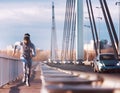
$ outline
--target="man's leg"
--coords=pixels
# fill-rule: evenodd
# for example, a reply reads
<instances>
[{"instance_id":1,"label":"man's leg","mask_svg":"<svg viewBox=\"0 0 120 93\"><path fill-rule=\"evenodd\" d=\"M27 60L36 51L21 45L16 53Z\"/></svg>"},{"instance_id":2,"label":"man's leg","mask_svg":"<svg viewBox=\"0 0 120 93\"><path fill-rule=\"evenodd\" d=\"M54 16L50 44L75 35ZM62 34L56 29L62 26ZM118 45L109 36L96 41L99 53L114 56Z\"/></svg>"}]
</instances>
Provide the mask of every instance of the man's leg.
<instances>
[{"instance_id":1,"label":"man's leg","mask_svg":"<svg viewBox=\"0 0 120 93\"><path fill-rule=\"evenodd\" d=\"M31 68L31 63L28 63L27 66L27 71L26 84L28 86L30 86L30 80Z\"/></svg>"},{"instance_id":2,"label":"man's leg","mask_svg":"<svg viewBox=\"0 0 120 93\"><path fill-rule=\"evenodd\" d=\"M25 62L23 62L23 77L22 81L23 83L26 82L27 71L27 67Z\"/></svg>"}]
</instances>

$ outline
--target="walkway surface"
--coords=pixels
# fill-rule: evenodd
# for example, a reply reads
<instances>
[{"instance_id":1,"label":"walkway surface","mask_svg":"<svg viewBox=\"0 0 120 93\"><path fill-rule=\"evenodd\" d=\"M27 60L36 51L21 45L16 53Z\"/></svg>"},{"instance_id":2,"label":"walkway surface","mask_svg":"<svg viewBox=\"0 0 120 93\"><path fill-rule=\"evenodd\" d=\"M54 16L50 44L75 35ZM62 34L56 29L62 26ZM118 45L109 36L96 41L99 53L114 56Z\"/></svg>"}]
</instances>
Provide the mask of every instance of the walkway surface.
<instances>
[{"instance_id":1,"label":"walkway surface","mask_svg":"<svg viewBox=\"0 0 120 93\"><path fill-rule=\"evenodd\" d=\"M11 82L11 83L6 85L1 88L0 89L0 93L40 93L41 87L42 82L41 84L40 73L40 66L38 63L32 70L31 79L30 80L31 84L30 82L30 87L27 87L23 82L22 84L21 79L15 80L17 81Z\"/></svg>"},{"instance_id":2,"label":"walkway surface","mask_svg":"<svg viewBox=\"0 0 120 93\"><path fill-rule=\"evenodd\" d=\"M66 70L61 70L57 68L51 67L45 64L39 63L37 63L37 64L33 66L31 76L30 82L31 86L29 87L28 87L23 83L21 82L21 78L20 78L15 81L8 84L7 84L1 88L0 89L0 93L120 93L120 88L116 88L104 87L102 85L103 81L97 77L95 79L92 75L92 78L88 77L79 77L83 74L80 73L78 77L78 74L74 75L67 72L64 71Z\"/></svg>"}]
</instances>

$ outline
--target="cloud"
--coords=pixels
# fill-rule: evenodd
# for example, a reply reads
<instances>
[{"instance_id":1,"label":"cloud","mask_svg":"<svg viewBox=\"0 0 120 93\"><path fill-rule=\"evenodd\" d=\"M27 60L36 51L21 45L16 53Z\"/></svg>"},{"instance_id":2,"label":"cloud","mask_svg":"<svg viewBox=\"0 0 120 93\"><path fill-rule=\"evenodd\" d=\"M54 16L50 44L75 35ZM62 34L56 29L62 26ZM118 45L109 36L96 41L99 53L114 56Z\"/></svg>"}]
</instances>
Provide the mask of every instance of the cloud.
<instances>
[{"instance_id":1,"label":"cloud","mask_svg":"<svg viewBox=\"0 0 120 93\"><path fill-rule=\"evenodd\" d=\"M52 12L51 5L50 3L44 3L38 2L40 3L36 2L38 3L33 2L35 3L1 3L0 6L0 22L1 24L6 23L17 23L28 24L33 22L37 22L44 23L50 21L51 21ZM55 11L56 17L56 21L63 21L64 17L64 8L56 7L58 9L54 9L58 11Z\"/></svg>"},{"instance_id":2,"label":"cloud","mask_svg":"<svg viewBox=\"0 0 120 93\"><path fill-rule=\"evenodd\" d=\"M8 46L6 45L12 44L16 41L17 41L21 40L23 35L26 31L31 34L32 37L31 38L33 42L34 42L36 46L41 48L44 49L49 49L50 45L51 28L52 24L52 5L51 1L43 1L39 2L8 2L4 3L0 2L0 32L4 33L1 36L0 34L0 39L2 42L4 37L4 42L2 43L1 41L0 45L1 44L0 48L3 47ZM65 6L64 8L65 2L63 5L63 2L59 1L59 4L57 0L55 3L55 9L56 27L57 31L59 31L59 36L61 32L61 37L62 35L61 29L62 30L63 30L64 16ZM61 41L60 39L58 36L58 40ZM59 26L56 25L60 24L59 25ZM19 31L19 35L18 33ZM42 45L41 43L42 41Z\"/></svg>"},{"instance_id":3,"label":"cloud","mask_svg":"<svg viewBox=\"0 0 120 93\"><path fill-rule=\"evenodd\" d=\"M25 5L24 6L19 4L7 4L6 6L8 7L4 7L0 8L0 14L1 12L0 17L0 23L8 23L6 22L10 23L8 22L12 23L16 22L14 23L26 23L39 21L43 21L41 17L44 17L41 15L41 11L44 16L45 12L46 11L42 11L44 10L39 8L40 7L37 7L34 5L31 6L31 4Z\"/></svg>"}]
</instances>

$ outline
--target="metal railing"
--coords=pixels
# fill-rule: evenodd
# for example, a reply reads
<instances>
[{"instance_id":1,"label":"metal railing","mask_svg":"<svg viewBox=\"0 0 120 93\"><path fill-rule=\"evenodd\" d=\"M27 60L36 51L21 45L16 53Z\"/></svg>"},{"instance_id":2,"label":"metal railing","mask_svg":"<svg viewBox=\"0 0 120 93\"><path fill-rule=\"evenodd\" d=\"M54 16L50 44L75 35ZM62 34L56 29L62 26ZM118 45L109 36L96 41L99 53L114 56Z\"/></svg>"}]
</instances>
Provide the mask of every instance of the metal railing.
<instances>
[{"instance_id":1,"label":"metal railing","mask_svg":"<svg viewBox=\"0 0 120 93\"><path fill-rule=\"evenodd\" d=\"M23 73L22 61L21 63L19 59L18 59L6 57L0 57L0 87L10 82L11 81L16 80L16 79L19 75Z\"/></svg>"}]
</instances>

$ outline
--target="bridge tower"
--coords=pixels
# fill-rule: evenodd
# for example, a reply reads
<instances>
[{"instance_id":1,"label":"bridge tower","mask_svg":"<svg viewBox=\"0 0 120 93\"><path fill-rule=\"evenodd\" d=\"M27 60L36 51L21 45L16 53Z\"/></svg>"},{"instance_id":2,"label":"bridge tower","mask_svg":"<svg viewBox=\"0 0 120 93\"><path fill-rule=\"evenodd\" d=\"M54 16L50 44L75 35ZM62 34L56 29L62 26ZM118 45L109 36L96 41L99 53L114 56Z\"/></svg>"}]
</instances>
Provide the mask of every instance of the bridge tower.
<instances>
[{"instance_id":1,"label":"bridge tower","mask_svg":"<svg viewBox=\"0 0 120 93\"><path fill-rule=\"evenodd\" d=\"M84 50L83 45L84 47L83 38L83 0L77 0L77 3L76 1L77 9L76 7L77 11L76 9L77 13L77 19L76 32L76 37L77 35L76 40L76 60L81 61L79 60L84 59Z\"/></svg>"},{"instance_id":2,"label":"bridge tower","mask_svg":"<svg viewBox=\"0 0 120 93\"><path fill-rule=\"evenodd\" d=\"M58 51L57 46L57 40L56 36L57 38L56 32L55 19L54 5L54 2L52 2L52 25L51 38L51 53L50 57L52 61L59 59L58 58L57 49Z\"/></svg>"}]
</instances>

